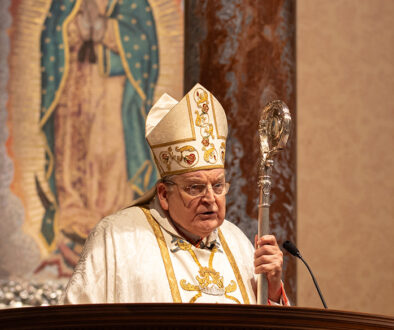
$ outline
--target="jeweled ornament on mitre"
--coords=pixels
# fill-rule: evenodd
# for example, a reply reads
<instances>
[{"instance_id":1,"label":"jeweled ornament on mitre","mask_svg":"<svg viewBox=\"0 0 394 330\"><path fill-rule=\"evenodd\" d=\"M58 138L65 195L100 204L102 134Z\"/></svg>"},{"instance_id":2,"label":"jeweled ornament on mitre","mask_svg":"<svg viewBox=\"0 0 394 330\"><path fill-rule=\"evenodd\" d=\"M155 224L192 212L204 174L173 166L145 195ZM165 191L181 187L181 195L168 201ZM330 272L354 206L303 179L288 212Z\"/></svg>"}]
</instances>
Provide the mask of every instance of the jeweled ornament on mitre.
<instances>
[{"instance_id":1,"label":"jeweled ornament on mitre","mask_svg":"<svg viewBox=\"0 0 394 330\"><path fill-rule=\"evenodd\" d=\"M223 108L214 96L200 84L196 84L179 102L167 94L163 94L150 110L146 120L146 138L154 155L155 161L160 173L161 177L204 169L223 168L225 157L225 145L227 134L227 122L225 113Z\"/></svg>"}]
</instances>

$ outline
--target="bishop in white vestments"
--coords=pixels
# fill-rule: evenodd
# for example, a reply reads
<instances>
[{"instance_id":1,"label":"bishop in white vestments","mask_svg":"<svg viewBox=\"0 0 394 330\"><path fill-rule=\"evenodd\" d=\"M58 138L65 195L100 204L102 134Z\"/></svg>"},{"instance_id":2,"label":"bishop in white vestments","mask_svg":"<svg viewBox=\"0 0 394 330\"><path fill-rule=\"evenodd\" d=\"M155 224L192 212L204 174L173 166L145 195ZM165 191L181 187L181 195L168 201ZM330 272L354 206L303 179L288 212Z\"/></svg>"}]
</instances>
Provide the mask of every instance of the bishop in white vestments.
<instances>
[{"instance_id":1,"label":"bishop in white vestments","mask_svg":"<svg viewBox=\"0 0 394 330\"><path fill-rule=\"evenodd\" d=\"M101 220L89 236L79 262L76 267L64 294L64 303L80 304L85 303L140 303L157 302L256 304L256 274L264 273L268 279L268 304L288 304L281 279L283 256L273 235L267 235L255 239L256 249L238 227L224 219L226 202L225 196L229 189L224 170L225 148L227 133L227 122L224 110L214 96L198 83L179 103L165 93L151 109L146 120L146 138L152 151L161 178L154 187L131 206Z\"/></svg>"}]
</instances>

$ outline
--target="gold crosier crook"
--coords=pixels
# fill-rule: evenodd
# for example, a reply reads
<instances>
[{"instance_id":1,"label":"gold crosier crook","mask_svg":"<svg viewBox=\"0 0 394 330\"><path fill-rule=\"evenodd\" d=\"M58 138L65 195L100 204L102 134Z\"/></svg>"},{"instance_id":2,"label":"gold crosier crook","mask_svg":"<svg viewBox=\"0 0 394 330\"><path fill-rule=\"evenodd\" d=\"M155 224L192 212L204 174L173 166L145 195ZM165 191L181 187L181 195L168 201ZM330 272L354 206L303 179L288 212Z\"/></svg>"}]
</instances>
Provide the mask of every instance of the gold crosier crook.
<instances>
[{"instance_id":1,"label":"gold crosier crook","mask_svg":"<svg viewBox=\"0 0 394 330\"><path fill-rule=\"evenodd\" d=\"M259 132L261 157L259 167L259 178L258 182L259 190L258 219L258 237L269 234L269 211L270 203L271 175L273 164L273 156L285 148L290 133L291 123L291 118L289 110L287 106L283 101L276 100L267 104L262 111L259 123ZM266 276L259 273L257 287L257 304L266 304L268 301L268 284Z\"/></svg>"}]
</instances>

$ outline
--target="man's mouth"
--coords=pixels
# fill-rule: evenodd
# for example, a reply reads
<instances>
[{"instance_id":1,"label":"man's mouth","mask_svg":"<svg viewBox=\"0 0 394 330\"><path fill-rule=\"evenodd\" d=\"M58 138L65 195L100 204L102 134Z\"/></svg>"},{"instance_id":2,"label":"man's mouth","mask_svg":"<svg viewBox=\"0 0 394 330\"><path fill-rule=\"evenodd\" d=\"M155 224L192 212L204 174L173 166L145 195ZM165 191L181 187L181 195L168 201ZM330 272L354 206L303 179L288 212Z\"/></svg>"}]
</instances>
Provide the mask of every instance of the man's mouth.
<instances>
[{"instance_id":1,"label":"man's mouth","mask_svg":"<svg viewBox=\"0 0 394 330\"><path fill-rule=\"evenodd\" d=\"M199 214L201 218L208 218L206 219L216 216L216 212L212 211L208 211L206 212L202 212Z\"/></svg>"}]
</instances>

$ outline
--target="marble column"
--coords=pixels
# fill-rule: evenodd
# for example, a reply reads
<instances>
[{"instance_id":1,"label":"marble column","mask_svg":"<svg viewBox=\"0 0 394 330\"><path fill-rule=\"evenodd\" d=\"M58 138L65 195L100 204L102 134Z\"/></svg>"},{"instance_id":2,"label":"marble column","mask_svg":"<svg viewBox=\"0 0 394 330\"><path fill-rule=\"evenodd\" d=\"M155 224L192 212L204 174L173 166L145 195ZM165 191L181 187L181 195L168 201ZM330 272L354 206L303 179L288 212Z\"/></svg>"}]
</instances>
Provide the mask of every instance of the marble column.
<instances>
[{"instance_id":1,"label":"marble column","mask_svg":"<svg viewBox=\"0 0 394 330\"><path fill-rule=\"evenodd\" d=\"M252 241L257 230L257 217L258 189L257 185L259 152L257 129L261 110L268 102L279 98L289 106L292 116L294 129L296 118L295 53L295 0L268 0L264 1L246 0L185 0L185 71L184 82L186 92L198 81L213 93L226 110L229 126L229 138L227 144L226 158L227 176L232 185L227 201L227 218L237 224ZM293 130L286 150L276 158L272 178L270 226L280 245L286 240L296 241L296 134ZM292 304L296 304L296 260L285 252L284 278L285 287Z\"/></svg>"}]
</instances>

